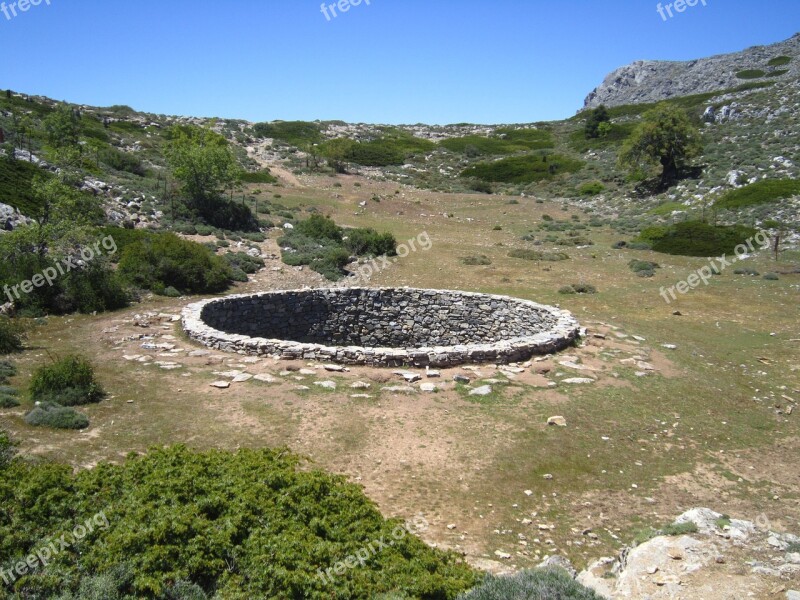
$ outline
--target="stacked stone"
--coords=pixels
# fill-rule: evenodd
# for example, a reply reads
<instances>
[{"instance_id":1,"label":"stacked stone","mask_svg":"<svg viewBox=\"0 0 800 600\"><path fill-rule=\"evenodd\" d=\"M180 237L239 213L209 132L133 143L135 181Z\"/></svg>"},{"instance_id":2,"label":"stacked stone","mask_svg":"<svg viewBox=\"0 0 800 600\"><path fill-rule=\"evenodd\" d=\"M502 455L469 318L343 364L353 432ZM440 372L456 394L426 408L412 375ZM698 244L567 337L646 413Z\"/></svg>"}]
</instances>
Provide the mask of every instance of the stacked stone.
<instances>
[{"instance_id":1,"label":"stacked stone","mask_svg":"<svg viewBox=\"0 0 800 600\"><path fill-rule=\"evenodd\" d=\"M400 288L343 288L277 292L210 300L188 306L183 313L183 325L190 337L208 346L224 351L286 359L318 360L352 365L444 367L467 363L505 363L523 361L534 355L554 352L571 344L579 336L579 325L568 312L520 299L462 292Z\"/></svg>"}]
</instances>

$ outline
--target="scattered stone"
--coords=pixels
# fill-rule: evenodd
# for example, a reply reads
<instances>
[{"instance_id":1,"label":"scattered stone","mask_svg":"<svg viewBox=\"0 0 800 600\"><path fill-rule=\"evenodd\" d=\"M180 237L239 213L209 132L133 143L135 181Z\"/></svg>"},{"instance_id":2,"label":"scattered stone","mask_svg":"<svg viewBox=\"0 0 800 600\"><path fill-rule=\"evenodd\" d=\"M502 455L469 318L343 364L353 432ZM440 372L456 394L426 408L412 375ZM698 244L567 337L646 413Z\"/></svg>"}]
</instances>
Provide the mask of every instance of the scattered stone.
<instances>
[{"instance_id":1,"label":"scattered stone","mask_svg":"<svg viewBox=\"0 0 800 600\"><path fill-rule=\"evenodd\" d=\"M336 390L337 386L335 382L331 381L318 381L313 384L324 389L331 390Z\"/></svg>"},{"instance_id":2,"label":"scattered stone","mask_svg":"<svg viewBox=\"0 0 800 600\"><path fill-rule=\"evenodd\" d=\"M547 424L551 426L567 427L567 422L564 416L553 416L548 419Z\"/></svg>"},{"instance_id":3,"label":"scattered stone","mask_svg":"<svg viewBox=\"0 0 800 600\"><path fill-rule=\"evenodd\" d=\"M454 376L454 378L455 383L469 384L471 380L469 377L462 375L458 375Z\"/></svg>"},{"instance_id":4,"label":"scattered stone","mask_svg":"<svg viewBox=\"0 0 800 600\"><path fill-rule=\"evenodd\" d=\"M512 555L508 553L497 550L494 554L499 558L505 560L511 559Z\"/></svg>"},{"instance_id":5,"label":"scattered stone","mask_svg":"<svg viewBox=\"0 0 800 600\"><path fill-rule=\"evenodd\" d=\"M210 384L212 388L213 387L219 389L226 389L230 388L231 384L229 381L217 381Z\"/></svg>"},{"instance_id":6,"label":"scattered stone","mask_svg":"<svg viewBox=\"0 0 800 600\"><path fill-rule=\"evenodd\" d=\"M666 349L672 350L676 350L678 347L677 345L673 344L662 344L662 347Z\"/></svg>"},{"instance_id":7,"label":"scattered stone","mask_svg":"<svg viewBox=\"0 0 800 600\"><path fill-rule=\"evenodd\" d=\"M434 393L438 391L438 387L434 384L430 383L424 383L420 385L420 389L422 392L429 393Z\"/></svg>"},{"instance_id":8,"label":"scattered stone","mask_svg":"<svg viewBox=\"0 0 800 600\"><path fill-rule=\"evenodd\" d=\"M394 374L400 376L404 379L409 383L414 383L422 380L422 376L418 374L410 372L402 371L395 371Z\"/></svg>"},{"instance_id":9,"label":"scattered stone","mask_svg":"<svg viewBox=\"0 0 800 600\"><path fill-rule=\"evenodd\" d=\"M312 369L303 368L305 369L300 369L299 374L305 376L312 376L316 375L316 371Z\"/></svg>"},{"instance_id":10,"label":"scattered stone","mask_svg":"<svg viewBox=\"0 0 800 600\"><path fill-rule=\"evenodd\" d=\"M555 477L551 474L546 474L542 477L546 480L551 480Z\"/></svg>"},{"instance_id":11,"label":"scattered stone","mask_svg":"<svg viewBox=\"0 0 800 600\"><path fill-rule=\"evenodd\" d=\"M440 371L436 370L434 370L426 369L426 376L429 378L439 378L442 376L441 375Z\"/></svg>"},{"instance_id":12,"label":"scattered stone","mask_svg":"<svg viewBox=\"0 0 800 600\"><path fill-rule=\"evenodd\" d=\"M349 369L346 368L340 365L330 364L323 366L323 368L327 371L332 372L349 372Z\"/></svg>"},{"instance_id":13,"label":"scattered stone","mask_svg":"<svg viewBox=\"0 0 800 600\"><path fill-rule=\"evenodd\" d=\"M371 384L362 381L358 381L350 385L351 389L363 390L371 388Z\"/></svg>"},{"instance_id":14,"label":"scattered stone","mask_svg":"<svg viewBox=\"0 0 800 600\"><path fill-rule=\"evenodd\" d=\"M250 374L246 373L242 373L233 378L232 382L235 383L243 383L253 379L254 376Z\"/></svg>"},{"instance_id":15,"label":"scattered stone","mask_svg":"<svg viewBox=\"0 0 800 600\"><path fill-rule=\"evenodd\" d=\"M556 568L562 569L568 572L573 579L577 576L577 571L569 560L561 556L556 555L547 557L536 567L541 569Z\"/></svg>"},{"instance_id":16,"label":"scattered stone","mask_svg":"<svg viewBox=\"0 0 800 600\"><path fill-rule=\"evenodd\" d=\"M279 381L273 376L268 374L259 374L252 377L257 381L264 383L268 383L271 384Z\"/></svg>"},{"instance_id":17,"label":"scattered stone","mask_svg":"<svg viewBox=\"0 0 800 600\"><path fill-rule=\"evenodd\" d=\"M448 524L447 527L448 530L454 530L458 527L454 524Z\"/></svg>"},{"instance_id":18,"label":"scattered stone","mask_svg":"<svg viewBox=\"0 0 800 600\"><path fill-rule=\"evenodd\" d=\"M469 392L469 396L489 396L492 392L492 386L486 385L474 389Z\"/></svg>"},{"instance_id":19,"label":"scattered stone","mask_svg":"<svg viewBox=\"0 0 800 600\"><path fill-rule=\"evenodd\" d=\"M595 383L595 380L590 378L568 378L570 379L565 379L561 382L570 385L579 385L590 384Z\"/></svg>"}]
</instances>

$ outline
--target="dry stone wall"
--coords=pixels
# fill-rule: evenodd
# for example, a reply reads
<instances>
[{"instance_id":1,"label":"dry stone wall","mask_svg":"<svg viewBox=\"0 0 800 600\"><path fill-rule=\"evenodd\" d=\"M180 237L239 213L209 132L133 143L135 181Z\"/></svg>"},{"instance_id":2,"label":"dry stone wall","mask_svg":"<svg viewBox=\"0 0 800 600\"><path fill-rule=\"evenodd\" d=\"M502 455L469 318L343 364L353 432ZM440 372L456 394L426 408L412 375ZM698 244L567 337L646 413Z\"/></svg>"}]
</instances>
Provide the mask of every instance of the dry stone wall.
<instances>
[{"instance_id":1,"label":"dry stone wall","mask_svg":"<svg viewBox=\"0 0 800 600\"><path fill-rule=\"evenodd\" d=\"M505 363L525 360L533 355L554 352L571 344L579 336L579 324L565 311L516 298L453 291L400 288L338 288L275 292L208 300L190 305L183 311L183 326L189 336L209 347L243 354L380 366L451 366L459 364L488 362Z\"/></svg>"}]
</instances>

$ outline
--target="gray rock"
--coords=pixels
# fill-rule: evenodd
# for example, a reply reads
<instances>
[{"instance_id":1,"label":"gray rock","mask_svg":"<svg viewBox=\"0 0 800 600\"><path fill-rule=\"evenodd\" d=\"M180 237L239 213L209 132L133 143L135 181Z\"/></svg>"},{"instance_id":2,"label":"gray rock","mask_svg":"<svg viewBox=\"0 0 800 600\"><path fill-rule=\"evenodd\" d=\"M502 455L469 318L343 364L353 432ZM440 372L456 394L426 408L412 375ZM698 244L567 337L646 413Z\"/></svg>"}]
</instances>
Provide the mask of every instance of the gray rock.
<instances>
[{"instance_id":1,"label":"gray rock","mask_svg":"<svg viewBox=\"0 0 800 600\"><path fill-rule=\"evenodd\" d=\"M489 396L492 392L492 386L486 385L474 389L469 392L469 396Z\"/></svg>"}]
</instances>

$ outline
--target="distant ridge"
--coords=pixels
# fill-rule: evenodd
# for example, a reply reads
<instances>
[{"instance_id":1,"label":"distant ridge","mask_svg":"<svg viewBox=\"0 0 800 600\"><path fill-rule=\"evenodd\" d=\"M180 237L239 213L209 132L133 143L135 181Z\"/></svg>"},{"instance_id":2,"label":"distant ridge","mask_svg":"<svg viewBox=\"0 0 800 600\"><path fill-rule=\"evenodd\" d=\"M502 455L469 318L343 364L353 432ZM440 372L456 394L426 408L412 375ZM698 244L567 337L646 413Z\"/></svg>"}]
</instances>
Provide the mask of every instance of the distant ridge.
<instances>
[{"instance_id":1,"label":"distant ridge","mask_svg":"<svg viewBox=\"0 0 800 600\"><path fill-rule=\"evenodd\" d=\"M784 81L800 79L800 32L786 41L767 46L756 46L740 52L683 62L669 61L637 61L614 71L606 77L603 83L588 95L584 104L585 108L594 108L602 104L610 106L656 102L671 98L735 88L750 81ZM786 60L769 63L780 56L792 59L786 64Z\"/></svg>"}]
</instances>

